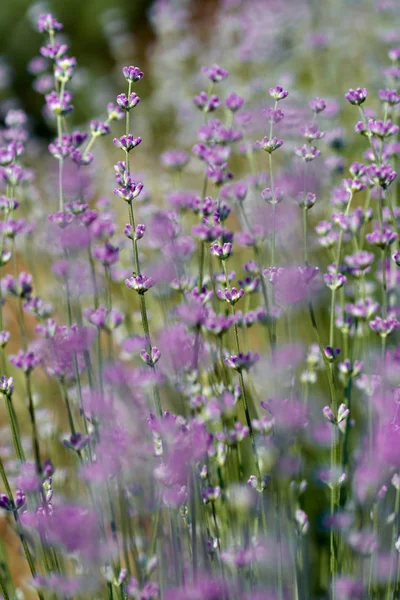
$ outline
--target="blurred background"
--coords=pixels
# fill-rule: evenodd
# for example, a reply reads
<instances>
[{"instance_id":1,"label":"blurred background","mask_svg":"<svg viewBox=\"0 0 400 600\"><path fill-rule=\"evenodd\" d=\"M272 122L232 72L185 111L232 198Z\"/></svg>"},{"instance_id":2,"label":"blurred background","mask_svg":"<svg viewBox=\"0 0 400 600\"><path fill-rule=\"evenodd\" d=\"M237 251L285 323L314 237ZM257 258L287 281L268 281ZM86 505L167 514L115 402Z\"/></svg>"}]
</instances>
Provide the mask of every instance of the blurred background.
<instances>
[{"instance_id":1,"label":"blurred background","mask_svg":"<svg viewBox=\"0 0 400 600\"><path fill-rule=\"evenodd\" d=\"M67 88L73 92L74 111L68 116L69 127L87 129L90 119L106 119L106 105L127 89L120 67L135 64L146 74L136 89L142 101L133 113L133 134L144 139L134 156L135 178L146 185L138 206L139 220L149 226L144 245L146 273L160 273L169 261L162 256L163 242L156 239L161 227L153 215L160 206L171 208L167 194L179 190L201 192L204 166L192 153L188 166L178 179L160 167L160 155L170 147L191 151L205 116L193 104L193 97L210 84L200 68L216 63L229 70L229 78L215 90L224 99L234 91L246 100L234 124L243 136L229 160L235 179L252 183L244 208L252 222L265 228L265 238L269 234L270 206L260 203L260 190L267 185L267 156L256 148L255 141L268 134L269 125L262 111L273 104L267 90L278 83L290 91L284 105L285 119L276 127L276 135L285 141L276 163L276 180L288 199L278 210L279 231L278 254L283 265L298 264L301 244L301 213L295 200L304 183L303 167L293 153L294 148L303 144L301 128L313 119L308 103L315 95L325 99L328 107L318 123L326 135L319 145L322 156L310 165L307 176L308 190L317 194L318 201L310 219L310 231L326 214L333 187L339 185L353 159L363 161L366 141L352 132L358 113L343 98L349 87L369 87L369 110L378 109L377 91L388 85L388 48L400 45L399 0L204 0L59 0L40 2L3 0L0 4L0 120L11 107L27 111L31 133L26 164L36 171L35 181L28 191L24 216L37 223L36 235L17 242L19 269L34 273L37 291L63 310L63 289L51 277L52 246L46 230L47 214L58 209L55 197L56 161L48 155L47 145L55 134L55 121L45 114L43 95L54 88L49 74L36 72L34 60L44 39L35 29L38 15L50 11L65 27L58 37L70 46L68 54L77 58L78 68ZM126 205L114 197L114 163L122 158L111 139L123 133L123 123L116 123L109 138L100 139L94 151L95 161L79 178L73 168L64 172L66 201L79 197L94 206L104 198L116 213L120 237L126 220ZM66 416L55 415L57 387L49 388L44 375L37 385L43 410L43 434L49 445L59 434ZM308 320L294 317L293 341L306 345L313 341ZM113 280L113 295L116 306L128 313L132 306L121 277ZM322 327L327 324L327 290L316 297L316 313ZM319 249L314 232L310 246L311 262L324 271L328 259L315 250ZM163 326L157 291L149 301L156 326ZM317 414L325 403L325 382L314 391ZM313 560L318 563L319 543L327 533L321 529L314 533ZM256 383L266 398L269 392L268 367ZM132 270L132 257L128 251L121 252L121 273ZM251 348L262 349L263 334L250 330ZM248 248L239 248L235 259L239 265L252 257ZM14 311L6 309L7 329L17 330ZM231 215L230 227L236 232L240 227L238 214ZM10 340L10 353L18 349L18 334ZM28 333L34 338L34 322L28 318ZM75 295L85 303L86 290L79 289ZM308 513L320 511L318 497ZM249 147L254 151L254 164L248 164ZM188 232L196 219L183 223ZM32 247L41 260L32 260ZM310 462L317 461L310 446ZM217 118L227 117L221 108ZM127 242L118 240L122 251Z\"/></svg>"}]
</instances>

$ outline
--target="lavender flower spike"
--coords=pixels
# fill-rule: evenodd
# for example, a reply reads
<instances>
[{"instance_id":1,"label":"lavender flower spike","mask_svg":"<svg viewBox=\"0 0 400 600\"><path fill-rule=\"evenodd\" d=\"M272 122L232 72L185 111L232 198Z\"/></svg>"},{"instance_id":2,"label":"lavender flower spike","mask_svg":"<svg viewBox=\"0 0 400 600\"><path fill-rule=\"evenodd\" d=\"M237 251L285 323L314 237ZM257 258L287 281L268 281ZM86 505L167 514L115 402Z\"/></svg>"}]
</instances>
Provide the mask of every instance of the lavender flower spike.
<instances>
[{"instance_id":1,"label":"lavender flower spike","mask_svg":"<svg viewBox=\"0 0 400 600\"><path fill-rule=\"evenodd\" d=\"M354 89L350 88L348 92L345 95L346 100L348 100L351 104L359 106L360 105L366 100L368 94L368 90L365 88L358 88Z\"/></svg>"}]
</instances>

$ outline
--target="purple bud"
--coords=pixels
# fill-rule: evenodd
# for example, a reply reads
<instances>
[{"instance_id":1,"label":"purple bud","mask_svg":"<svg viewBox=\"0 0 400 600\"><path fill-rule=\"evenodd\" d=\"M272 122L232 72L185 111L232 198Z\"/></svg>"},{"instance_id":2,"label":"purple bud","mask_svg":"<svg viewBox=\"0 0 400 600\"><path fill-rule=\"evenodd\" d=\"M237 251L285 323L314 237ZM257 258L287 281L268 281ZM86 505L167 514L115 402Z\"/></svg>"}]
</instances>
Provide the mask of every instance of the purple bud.
<instances>
[{"instance_id":1,"label":"purple bud","mask_svg":"<svg viewBox=\"0 0 400 600\"><path fill-rule=\"evenodd\" d=\"M284 90L280 85L276 85L274 88L270 88L269 91L270 96L276 101L279 101L286 98L288 95L288 91Z\"/></svg>"},{"instance_id":2,"label":"purple bud","mask_svg":"<svg viewBox=\"0 0 400 600\"><path fill-rule=\"evenodd\" d=\"M136 226L135 235L135 239L138 240L142 239L146 230L146 226L143 224L139 224Z\"/></svg>"},{"instance_id":3,"label":"purple bud","mask_svg":"<svg viewBox=\"0 0 400 600\"><path fill-rule=\"evenodd\" d=\"M239 96L234 92L233 92L226 98L225 103L226 107L232 112L237 112L243 106L244 102L244 98L243 98Z\"/></svg>"},{"instance_id":4,"label":"purple bud","mask_svg":"<svg viewBox=\"0 0 400 600\"><path fill-rule=\"evenodd\" d=\"M143 78L144 74L138 67L134 66L130 66L126 67L123 67L122 70L123 75L127 81L131 82L135 82L139 81Z\"/></svg>"},{"instance_id":5,"label":"purple bud","mask_svg":"<svg viewBox=\"0 0 400 600\"><path fill-rule=\"evenodd\" d=\"M325 406L322 410L324 416L329 422L333 423L337 422L336 421L334 414L332 410L329 406Z\"/></svg>"},{"instance_id":6,"label":"purple bud","mask_svg":"<svg viewBox=\"0 0 400 600\"><path fill-rule=\"evenodd\" d=\"M360 105L365 101L368 94L368 90L365 88L358 88L354 89L350 88L348 92L345 95L345 97L351 104L359 106Z\"/></svg>"},{"instance_id":7,"label":"purple bud","mask_svg":"<svg viewBox=\"0 0 400 600\"><path fill-rule=\"evenodd\" d=\"M201 72L205 73L210 80L211 81L215 83L220 82L228 77L229 73L228 71L222 68L215 64L213 66L209 67L203 67Z\"/></svg>"},{"instance_id":8,"label":"purple bud","mask_svg":"<svg viewBox=\"0 0 400 600\"><path fill-rule=\"evenodd\" d=\"M318 97L315 97L310 101L309 106L312 111L317 114L324 111L326 108L326 101Z\"/></svg>"}]
</instances>

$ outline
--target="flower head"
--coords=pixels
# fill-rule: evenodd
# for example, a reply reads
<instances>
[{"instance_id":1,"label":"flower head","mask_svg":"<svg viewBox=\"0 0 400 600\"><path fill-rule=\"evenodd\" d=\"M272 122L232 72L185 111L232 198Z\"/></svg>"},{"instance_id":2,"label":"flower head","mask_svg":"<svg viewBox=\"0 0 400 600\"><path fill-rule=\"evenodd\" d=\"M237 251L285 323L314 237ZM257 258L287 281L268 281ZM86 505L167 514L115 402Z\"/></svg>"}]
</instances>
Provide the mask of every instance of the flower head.
<instances>
[{"instance_id":1,"label":"flower head","mask_svg":"<svg viewBox=\"0 0 400 600\"><path fill-rule=\"evenodd\" d=\"M201 72L205 73L208 78L211 81L215 83L220 82L228 77L229 73L228 71L215 64L210 67L203 67Z\"/></svg>"},{"instance_id":2,"label":"flower head","mask_svg":"<svg viewBox=\"0 0 400 600\"><path fill-rule=\"evenodd\" d=\"M123 67L122 70L123 75L127 81L131 82L135 82L139 81L143 78L144 74L138 67L134 66L130 66L126 67Z\"/></svg>"},{"instance_id":3,"label":"flower head","mask_svg":"<svg viewBox=\"0 0 400 600\"><path fill-rule=\"evenodd\" d=\"M225 363L231 368L238 371L249 370L260 358L258 353L249 352L245 353L240 352L240 353L236 355L232 355L225 358Z\"/></svg>"},{"instance_id":4,"label":"flower head","mask_svg":"<svg viewBox=\"0 0 400 600\"><path fill-rule=\"evenodd\" d=\"M346 100L348 100L351 104L359 106L360 105L365 101L368 94L368 90L365 88L358 88L354 89L350 88L348 92L345 95Z\"/></svg>"},{"instance_id":5,"label":"flower head","mask_svg":"<svg viewBox=\"0 0 400 600\"><path fill-rule=\"evenodd\" d=\"M50 13L46 14L41 14L38 20L37 25L38 31L44 33L44 32L53 33L56 31L60 31L64 26L56 20Z\"/></svg>"},{"instance_id":6,"label":"flower head","mask_svg":"<svg viewBox=\"0 0 400 600\"><path fill-rule=\"evenodd\" d=\"M288 95L288 91L283 88L282 86L278 85L274 87L269 89L269 93L272 98L276 101L279 101L286 98Z\"/></svg>"},{"instance_id":7,"label":"flower head","mask_svg":"<svg viewBox=\"0 0 400 600\"><path fill-rule=\"evenodd\" d=\"M125 284L128 288L136 291L140 294L144 294L146 292L152 287L154 286L155 282L152 278L142 274L141 275L133 276L125 280Z\"/></svg>"}]
</instances>

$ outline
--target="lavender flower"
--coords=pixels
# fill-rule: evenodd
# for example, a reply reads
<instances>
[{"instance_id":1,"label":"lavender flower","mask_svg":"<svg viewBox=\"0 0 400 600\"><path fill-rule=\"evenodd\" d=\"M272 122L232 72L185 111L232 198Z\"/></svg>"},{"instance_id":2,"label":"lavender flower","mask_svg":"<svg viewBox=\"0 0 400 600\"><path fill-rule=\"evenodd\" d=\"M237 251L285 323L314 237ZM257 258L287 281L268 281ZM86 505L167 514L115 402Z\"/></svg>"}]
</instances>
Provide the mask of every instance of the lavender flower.
<instances>
[{"instance_id":1,"label":"lavender flower","mask_svg":"<svg viewBox=\"0 0 400 600\"><path fill-rule=\"evenodd\" d=\"M270 96L276 101L279 101L286 98L288 95L288 91L284 90L282 86L278 85L277 84L274 88L270 88L269 91Z\"/></svg>"},{"instance_id":2,"label":"lavender flower","mask_svg":"<svg viewBox=\"0 0 400 600\"><path fill-rule=\"evenodd\" d=\"M232 112L234 113L241 109L244 103L244 98L238 95L234 92L233 92L226 98L225 103L226 107Z\"/></svg>"},{"instance_id":3,"label":"lavender flower","mask_svg":"<svg viewBox=\"0 0 400 600\"><path fill-rule=\"evenodd\" d=\"M294 152L295 152L296 156L303 159L306 163L312 161L319 156L320 156L321 152L314 146L308 147L310 146L304 145L300 148L295 148Z\"/></svg>"},{"instance_id":4,"label":"lavender flower","mask_svg":"<svg viewBox=\"0 0 400 600\"><path fill-rule=\"evenodd\" d=\"M318 114L326 109L326 101L318 97L315 97L309 102L309 106L314 113Z\"/></svg>"},{"instance_id":5,"label":"lavender flower","mask_svg":"<svg viewBox=\"0 0 400 600\"><path fill-rule=\"evenodd\" d=\"M37 25L38 31L44 33L44 32L53 33L56 31L60 31L64 26L56 20L50 13L46 14L41 14L38 20Z\"/></svg>"},{"instance_id":6,"label":"lavender flower","mask_svg":"<svg viewBox=\"0 0 400 600\"><path fill-rule=\"evenodd\" d=\"M129 98L126 94L122 94L118 95L116 100L119 107L125 111L129 111L133 108L137 106L139 104L140 100L139 95L138 97L136 93L132 92L129 96Z\"/></svg>"},{"instance_id":7,"label":"lavender flower","mask_svg":"<svg viewBox=\"0 0 400 600\"><path fill-rule=\"evenodd\" d=\"M0 508L7 511L12 512L21 509L24 505L26 500L25 495L23 491L18 489L15 494L14 501L5 494L0 494Z\"/></svg>"},{"instance_id":8,"label":"lavender flower","mask_svg":"<svg viewBox=\"0 0 400 600\"><path fill-rule=\"evenodd\" d=\"M159 361L161 357L161 353L158 348L154 346L154 347L151 348L151 353L150 353L146 350L141 350L140 355L141 359L147 364L152 367Z\"/></svg>"},{"instance_id":9,"label":"lavender flower","mask_svg":"<svg viewBox=\"0 0 400 600\"><path fill-rule=\"evenodd\" d=\"M225 290L217 289L217 296L222 300L224 300L233 306L235 304L242 298L244 294L244 290L242 289L237 290L236 288L232 288L232 289L225 288Z\"/></svg>"},{"instance_id":10,"label":"lavender flower","mask_svg":"<svg viewBox=\"0 0 400 600\"><path fill-rule=\"evenodd\" d=\"M141 72L139 68L135 66L129 66L127 67L123 67L122 70L123 75L127 81L134 83L141 80L143 78L144 74L145 73Z\"/></svg>"},{"instance_id":11,"label":"lavender flower","mask_svg":"<svg viewBox=\"0 0 400 600\"><path fill-rule=\"evenodd\" d=\"M222 81L228 77L229 73L228 71L222 68L215 64L213 66L209 67L203 67L202 70L206 75L211 82L217 83Z\"/></svg>"},{"instance_id":12,"label":"lavender flower","mask_svg":"<svg viewBox=\"0 0 400 600\"><path fill-rule=\"evenodd\" d=\"M396 329L400 328L400 323L395 317L383 318L376 316L375 319L369 322L370 328L377 333L382 337L386 337L392 333Z\"/></svg>"},{"instance_id":13,"label":"lavender flower","mask_svg":"<svg viewBox=\"0 0 400 600\"><path fill-rule=\"evenodd\" d=\"M231 368L238 371L249 370L260 358L258 353L249 352L245 353L240 353L236 355L232 355L226 358L225 359L225 363Z\"/></svg>"},{"instance_id":14,"label":"lavender flower","mask_svg":"<svg viewBox=\"0 0 400 600\"><path fill-rule=\"evenodd\" d=\"M139 145L142 141L141 137L134 138L132 134L127 134L129 135L124 135L119 138L114 138L113 142L115 146L125 151L125 152L129 152Z\"/></svg>"},{"instance_id":15,"label":"lavender flower","mask_svg":"<svg viewBox=\"0 0 400 600\"><path fill-rule=\"evenodd\" d=\"M366 100L368 94L368 90L365 88L358 88L354 89L350 88L348 92L345 95L346 100L348 100L351 104L359 106L360 105Z\"/></svg>"},{"instance_id":16,"label":"lavender flower","mask_svg":"<svg viewBox=\"0 0 400 600\"><path fill-rule=\"evenodd\" d=\"M188 153L182 150L170 150L165 152L161 156L161 162L164 167L168 169L180 171L186 166L189 161L189 157Z\"/></svg>"},{"instance_id":17,"label":"lavender flower","mask_svg":"<svg viewBox=\"0 0 400 600\"><path fill-rule=\"evenodd\" d=\"M257 144L264 150L270 154L274 151L281 147L283 144L283 140L279 140L275 137L271 139L267 138L269 137L264 137L262 141L258 141Z\"/></svg>"},{"instance_id":18,"label":"lavender flower","mask_svg":"<svg viewBox=\"0 0 400 600\"><path fill-rule=\"evenodd\" d=\"M0 392L6 396L11 397L13 393L14 389L14 380L12 377L8 377L4 375L0 377Z\"/></svg>"},{"instance_id":19,"label":"lavender flower","mask_svg":"<svg viewBox=\"0 0 400 600\"><path fill-rule=\"evenodd\" d=\"M143 294L155 285L155 281L150 277L140 274L142 275L133 276L125 280L125 284L128 288L136 291L140 294Z\"/></svg>"}]
</instances>

